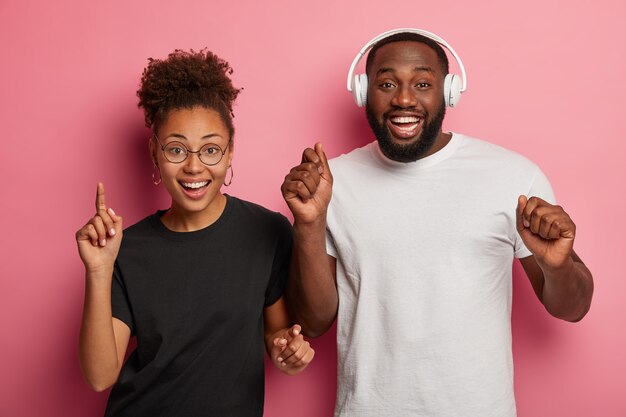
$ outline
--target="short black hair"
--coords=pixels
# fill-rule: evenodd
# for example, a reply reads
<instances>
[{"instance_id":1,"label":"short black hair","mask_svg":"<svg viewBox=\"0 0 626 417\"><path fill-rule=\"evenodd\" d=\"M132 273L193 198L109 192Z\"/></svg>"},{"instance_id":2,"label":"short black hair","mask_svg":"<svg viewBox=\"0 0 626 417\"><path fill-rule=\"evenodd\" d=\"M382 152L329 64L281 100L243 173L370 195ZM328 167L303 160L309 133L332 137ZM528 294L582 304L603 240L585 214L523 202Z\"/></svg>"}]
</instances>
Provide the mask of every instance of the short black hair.
<instances>
[{"instance_id":1,"label":"short black hair","mask_svg":"<svg viewBox=\"0 0 626 417\"><path fill-rule=\"evenodd\" d=\"M366 63L366 72L369 72L376 53L379 48L390 43L397 42L407 41L423 43L435 51L438 57L442 72L444 76L448 74L449 70L449 62L446 53L439 43L428 37L412 32L401 32L385 38L376 43L371 49L368 55Z\"/></svg>"},{"instance_id":2,"label":"short black hair","mask_svg":"<svg viewBox=\"0 0 626 417\"><path fill-rule=\"evenodd\" d=\"M234 87L229 76L233 71L227 62L220 58L210 51L204 49L198 52L194 51L175 50L164 60L149 58L148 65L143 71L140 88L137 92L139 99L138 107L143 108L146 126L156 131L165 120L171 110L188 109L198 106L215 110L220 116L230 135L230 141L234 136L233 116L233 103L241 90Z\"/></svg>"}]
</instances>

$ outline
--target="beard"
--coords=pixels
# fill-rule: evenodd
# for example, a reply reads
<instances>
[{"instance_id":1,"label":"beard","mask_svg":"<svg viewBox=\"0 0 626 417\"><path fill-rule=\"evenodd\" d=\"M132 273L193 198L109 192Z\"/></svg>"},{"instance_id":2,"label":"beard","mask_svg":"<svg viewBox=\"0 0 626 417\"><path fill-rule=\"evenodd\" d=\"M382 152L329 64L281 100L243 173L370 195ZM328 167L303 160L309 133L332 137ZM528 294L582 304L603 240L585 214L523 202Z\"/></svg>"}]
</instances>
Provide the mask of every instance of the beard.
<instances>
[{"instance_id":1,"label":"beard","mask_svg":"<svg viewBox=\"0 0 626 417\"><path fill-rule=\"evenodd\" d=\"M424 113L422 129L418 137L408 144L399 144L394 142L388 129L385 125L388 119L389 112L383 113L383 122L379 123L369 105L369 102L366 106L366 114L368 122L377 139L380 149L386 157L394 161L401 162L412 162L419 159L430 150L439 135L445 115L445 104L443 100L434 118L430 119L429 113Z\"/></svg>"}]
</instances>

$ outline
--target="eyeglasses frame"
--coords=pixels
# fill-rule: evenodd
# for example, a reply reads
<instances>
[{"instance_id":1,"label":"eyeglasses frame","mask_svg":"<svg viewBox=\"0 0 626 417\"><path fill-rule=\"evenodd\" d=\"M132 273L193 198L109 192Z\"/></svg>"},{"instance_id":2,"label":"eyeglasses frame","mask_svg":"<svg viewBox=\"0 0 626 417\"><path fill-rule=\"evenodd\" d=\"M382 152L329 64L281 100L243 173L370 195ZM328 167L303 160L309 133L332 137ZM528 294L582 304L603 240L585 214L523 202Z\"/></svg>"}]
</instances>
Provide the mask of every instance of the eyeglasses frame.
<instances>
[{"instance_id":1,"label":"eyeglasses frame","mask_svg":"<svg viewBox=\"0 0 626 417\"><path fill-rule=\"evenodd\" d=\"M229 142L224 150L218 144L212 143L208 143L204 145L197 151L192 151L183 143L179 141L171 141L165 145L161 142L156 133L152 134L159 144L165 158L169 162L175 164L179 164L185 162L188 158L190 154L197 154L199 160L206 166L214 166L219 164L223 158L228 149L230 145L230 140ZM178 162L171 161L167 156L165 152L165 146L172 143L178 143L186 150L185 157L182 161ZM202 149L211 145L217 147L221 153L221 157L217 162L212 164L208 164L201 159L200 153Z\"/></svg>"}]
</instances>

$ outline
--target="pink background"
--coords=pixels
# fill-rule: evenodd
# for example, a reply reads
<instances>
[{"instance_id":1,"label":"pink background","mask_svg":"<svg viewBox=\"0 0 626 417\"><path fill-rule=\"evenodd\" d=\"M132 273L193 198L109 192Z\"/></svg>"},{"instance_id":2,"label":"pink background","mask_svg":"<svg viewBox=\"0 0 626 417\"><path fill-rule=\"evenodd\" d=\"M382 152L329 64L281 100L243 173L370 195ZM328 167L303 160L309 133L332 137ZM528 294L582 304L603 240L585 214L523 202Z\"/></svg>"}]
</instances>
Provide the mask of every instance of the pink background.
<instances>
[{"instance_id":1,"label":"pink background","mask_svg":"<svg viewBox=\"0 0 626 417\"><path fill-rule=\"evenodd\" d=\"M74 233L92 214L96 181L105 181L108 203L131 224L169 203L164 191L151 185L146 130L135 96L141 72L149 57L163 57L175 48L209 48L232 64L236 85L246 87L236 105L235 179L228 192L287 214L278 188L289 168L299 161L301 150L321 139L329 156L336 156L373 139L364 117L345 90L346 71L359 48L374 35L392 28L410 26L431 30L450 42L463 59L469 75L469 88L458 108L449 111L443 128L487 139L522 153L539 164L551 180L559 200L579 226L575 248L594 273L597 288L591 311L581 323L570 324L551 318L535 298L519 266L515 265L513 318L516 391L520 417L567 416L625 416L626 341L623 266L626 204L625 181L626 6L623 0L573 1L530 0L507 6L498 1L381 2L325 1L305 5L290 1L111 1L106 2L6 0L0 1L0 109L2 201L0 208L2 239L0 270L0 416L101 416L107 395L92 393L82 382L77 359L77 338L82 305L83 269L75 248ZM336 358L333 333L315 340L317 359L303 375L291 379L269 368L267 372L266 416L330 416L334 402Z\"/></svg>"}]
</instances>

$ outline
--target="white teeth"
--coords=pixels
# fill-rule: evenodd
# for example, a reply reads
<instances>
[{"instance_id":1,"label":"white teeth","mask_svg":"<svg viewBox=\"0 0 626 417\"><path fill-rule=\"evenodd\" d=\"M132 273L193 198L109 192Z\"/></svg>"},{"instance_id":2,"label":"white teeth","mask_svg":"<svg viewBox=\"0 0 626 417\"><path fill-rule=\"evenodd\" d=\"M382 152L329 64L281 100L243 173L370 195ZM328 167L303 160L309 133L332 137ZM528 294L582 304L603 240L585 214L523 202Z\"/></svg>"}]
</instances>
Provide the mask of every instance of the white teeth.
<instances>
[{"instance_id":1,"label":"white teeth","mask_svg":"<svg viewBox=\"0 0 626 417\"><path fill-rule=\"evenodd\" d=\"M208 181L205 181L201 182L195 182L193 183L181 182L184 187L188 188L197 189L206 186L208 183Z\"/></svg>"},{"instance_id":2,"label":"white teeth","mask_svg":"<svg viewBox=\"0 0 626 417\"><path fill-rule=\"evenodd\" d=\"M403 123L415 123L419 122L420 118L413 116L406 116L402 117L392 117L391 120L394 123L402 124Z\"/></svg>"}]
</instances>

